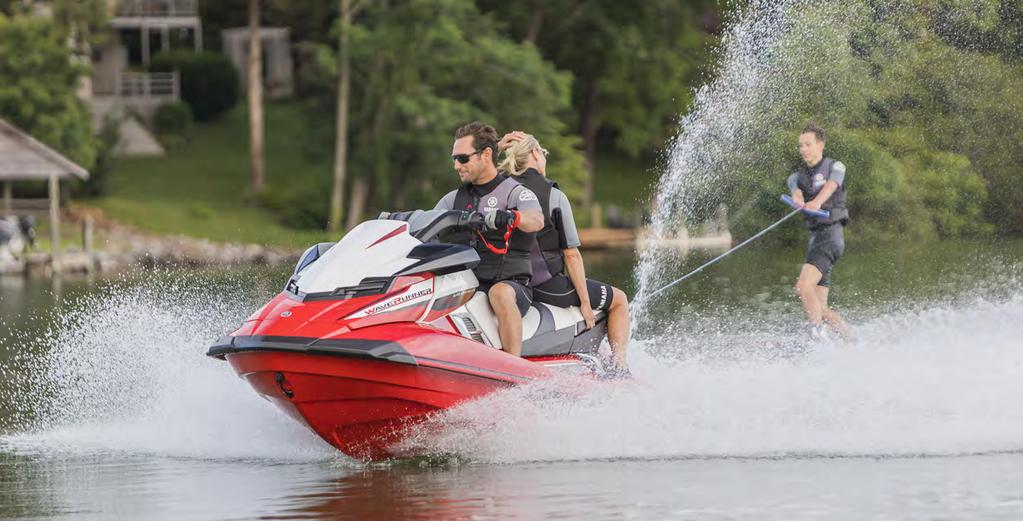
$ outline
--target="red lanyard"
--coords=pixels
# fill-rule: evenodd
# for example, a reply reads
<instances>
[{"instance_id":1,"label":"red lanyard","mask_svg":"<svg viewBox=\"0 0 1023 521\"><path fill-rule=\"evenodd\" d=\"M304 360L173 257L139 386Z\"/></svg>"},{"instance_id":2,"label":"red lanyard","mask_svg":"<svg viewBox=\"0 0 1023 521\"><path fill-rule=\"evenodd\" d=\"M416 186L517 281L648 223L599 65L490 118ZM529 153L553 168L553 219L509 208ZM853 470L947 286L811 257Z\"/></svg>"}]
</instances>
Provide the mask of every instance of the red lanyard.
<instances>
[{"instance_id":1,"label":"red lanyard","mask_svg":"<svg viewBox=\"0 0 1023 521\"><path fill-rule=\"evenodd\" d=\"M476 232L479 237L487 248L492 252L499 255L505 255L509 248L510 238L514 230L519 225L521 218L519 211L511 211L515 216L513 222L508 225L503 237L505 243L503 248L497 248L487 241L483 234L478 229Z\"/></svg>"}]
</instances>

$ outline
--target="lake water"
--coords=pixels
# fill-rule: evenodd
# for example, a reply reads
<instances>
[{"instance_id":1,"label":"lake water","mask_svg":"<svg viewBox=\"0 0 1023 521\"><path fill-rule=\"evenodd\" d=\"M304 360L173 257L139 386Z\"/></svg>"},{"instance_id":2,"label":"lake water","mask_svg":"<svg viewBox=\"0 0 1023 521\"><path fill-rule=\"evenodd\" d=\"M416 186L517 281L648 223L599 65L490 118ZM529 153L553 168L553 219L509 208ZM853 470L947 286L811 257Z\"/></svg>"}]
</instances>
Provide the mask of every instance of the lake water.
<instances>
[{"instance_id":1,"label":"lake water","mask_svg":"<svg viewBox=\"0 0 1023 521\"><path fill-rule=\"evenodd\" d=\"M421 443L439 457L365 465L348 460L258 398L224 363L205 358L206 346L280 289L285 269L167 270L96 279L34 280L0 278L0 519L418 519L1023 519L1023 240L851 248L836 269L833 303L855 327L854 343L807 346L800 308L790 289L802 258L798 247L744 250L660 297L642 318L631 358L638 381L565 402L526 386L468 404L438 418L440 429ZM626 252L586 253L589 274L630 288L634 257ZM679 258L678 276L710 257L697 253Z\"/></svg>"}]
</instances>

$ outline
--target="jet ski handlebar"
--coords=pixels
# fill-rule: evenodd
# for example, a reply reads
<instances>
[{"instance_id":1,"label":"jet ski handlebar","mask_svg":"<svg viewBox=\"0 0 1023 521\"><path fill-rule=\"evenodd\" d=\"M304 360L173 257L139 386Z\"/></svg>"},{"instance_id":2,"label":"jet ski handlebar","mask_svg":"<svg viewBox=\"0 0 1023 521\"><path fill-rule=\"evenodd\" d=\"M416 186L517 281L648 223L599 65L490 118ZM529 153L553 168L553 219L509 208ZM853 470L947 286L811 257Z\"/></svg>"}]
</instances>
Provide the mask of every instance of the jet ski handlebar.
<instances>
[{"instance_id":1,"label":"jet ski handlebar","mask_svg":"<svg viewBox=\"0 0 1023 521\"><path fill-rule=\"evenodd\" d=\"M421 241L426 242L446 232L459 231L476 231L486 227L484 215L474 211L448 210L415 210L413 211L391 212L384 212L377 218L409 222L409 234Z\"/></svg>"}]
</instances>

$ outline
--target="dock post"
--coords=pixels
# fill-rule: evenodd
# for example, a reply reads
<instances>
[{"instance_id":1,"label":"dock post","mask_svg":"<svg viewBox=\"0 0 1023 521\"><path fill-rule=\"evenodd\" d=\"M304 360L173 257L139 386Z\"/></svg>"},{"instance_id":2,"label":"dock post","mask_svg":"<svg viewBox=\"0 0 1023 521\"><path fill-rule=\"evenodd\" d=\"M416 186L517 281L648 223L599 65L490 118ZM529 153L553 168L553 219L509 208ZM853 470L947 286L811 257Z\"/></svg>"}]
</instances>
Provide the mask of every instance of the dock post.
<instances>
[{"instance_id":1,"label":"dock post","mask_svg":"<svg viewBox=\"0 0 1023 521\"><path fill-rule=\"evenodd\" d=\"M60 193L59 186L59 180L56 174L51 174L49 178L48 194L49 196L49 210L51 238L51 260L52 270L56 273L60 271L60 251L61 253L59 227L60 229L59 216Z\"/></svg>"},{"instance_id":2,"label":"dock post","mask_svg":"<svg viewBox=\"0 0 1023 521\"><path fill-rule=\"evenodd\" d=\"M13 181L5 181L3 184L3 209L4 215L10 215L13 210Z\"/></svg>"},{"instance_id":3,"label":"dock post","mask_svg":"<svg viewBox=\"0 0 1023 521\"><path fill-rule=\"evenodd\" d=\"M93 272L96 264L93 254L93 222L91 217L87 213L84 217L82 224L82 232L83 250L87 258L86 265L86 269L89 273Z\"/></svg>"}]
</instances>

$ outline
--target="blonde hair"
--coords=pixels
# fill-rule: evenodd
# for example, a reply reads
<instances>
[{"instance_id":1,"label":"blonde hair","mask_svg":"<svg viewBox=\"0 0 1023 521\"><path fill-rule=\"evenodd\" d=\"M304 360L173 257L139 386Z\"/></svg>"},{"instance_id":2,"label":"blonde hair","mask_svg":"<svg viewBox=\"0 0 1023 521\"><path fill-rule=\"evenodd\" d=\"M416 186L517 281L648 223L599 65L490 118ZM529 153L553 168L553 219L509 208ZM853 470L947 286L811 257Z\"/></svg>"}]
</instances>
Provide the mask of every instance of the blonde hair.
<instances>
[{"instance_id":1,"label":"blonde hair","mask_svg":"<svg viewBox=\"0 0 1023 521\"><path fill-rule=\"evenodd\" d=\"M511 175L518 176L525 172L530 153L536 150L543 150L536 138L531 135L527 135L523 138L512 142L511 146L503 152L504 158L498 166L499 170L503 171Z\"/></svg>"}]
</instances>

